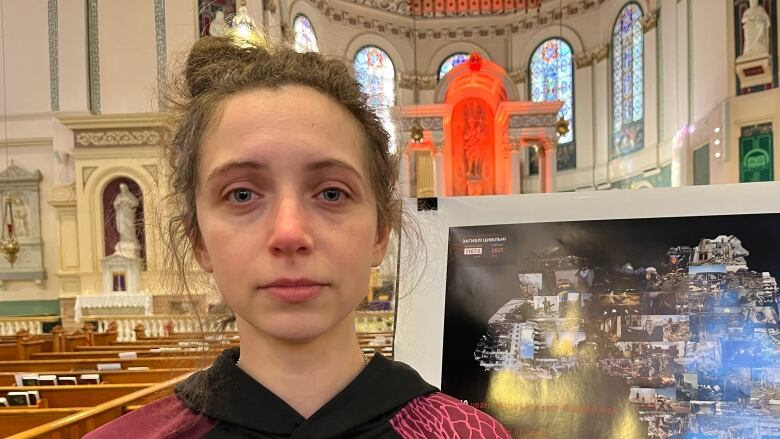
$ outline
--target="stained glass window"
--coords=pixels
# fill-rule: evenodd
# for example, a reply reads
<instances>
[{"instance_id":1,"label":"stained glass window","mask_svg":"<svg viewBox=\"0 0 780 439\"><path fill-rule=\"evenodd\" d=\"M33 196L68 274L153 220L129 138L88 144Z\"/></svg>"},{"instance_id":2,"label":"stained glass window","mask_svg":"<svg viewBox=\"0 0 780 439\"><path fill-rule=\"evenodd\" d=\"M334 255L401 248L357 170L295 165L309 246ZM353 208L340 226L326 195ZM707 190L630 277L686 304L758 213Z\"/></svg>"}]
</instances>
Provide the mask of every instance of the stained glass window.
<instances>
[{"instance_id":1,"label":"stained glass window","mask_svg":"<svg viewBox=\"0 0 780 439\"><path fill-rule=\"evenodd\" d=\"M304 15L299 15L295 18L293 27L295 35L294 46L296 51L301 52L319 52L316 36L310 21Z\"/></svg>"},{"instance_id":2,"label":"stained glass window","mask_svg":"<svg viewBox=\"0 0 780 439\"><path fill-rule=\"evenodd\" d=\"M574 144L574 116L573 59L571 47L565 40L554 38L545 41L534 51L530 63L530 93L532 102L541 102L558 100L563 102L559 115L569 122L569 132L559 138L559 145L557 149L558 166L559 170L576 168L576 150Z\"/></svg>"},{"instance_id":3,"label":"stained glass window","mask_svg":"<svg viewBox=\"0 0 780 439\"><path fill-rule=\"evenodd\" d=\"M613 114L612 157L618 157L642 149L644 145L643 44L643 28L641 23L642 11L636 3L629 3L621 11L614 25L612 35Z\"/></svg>"},{"instance_id":4,"label":"stained glass window","mask_svg":"<svg viewBox=\"0 0 780 439\"><path fill-rule=\"evenodd\" d=\"M443 61L439 69L438 79L442 79L453 68L458 65L464 62L468 61L469 55L466 53L457 53L450 56Z\"/></svg>"},{"instance_id":5,"label":"stained glass window","mask_svg":"<svg viewBox=\"0 0 780 439\"><path fill-rule=\"evenodd\" d=\"M391 147L394 147L395 131L390 114L391 107L395 105L395 72L393 62L385 51L375 46L366 46L358 51L354 59L354 68L357 78L361 85L362 91L369 96L368 102L382 120L385 128L391 136Z\"/></svg>"}]
</instances>

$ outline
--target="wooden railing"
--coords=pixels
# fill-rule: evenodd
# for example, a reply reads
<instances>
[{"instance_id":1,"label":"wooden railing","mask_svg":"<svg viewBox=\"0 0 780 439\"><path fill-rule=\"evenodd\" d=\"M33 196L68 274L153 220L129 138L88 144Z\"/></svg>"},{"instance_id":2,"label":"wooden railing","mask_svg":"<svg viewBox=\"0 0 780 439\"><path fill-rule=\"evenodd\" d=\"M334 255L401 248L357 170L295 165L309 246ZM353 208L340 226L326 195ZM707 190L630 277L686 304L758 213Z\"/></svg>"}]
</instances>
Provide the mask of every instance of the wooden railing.
<instances>
[{"instance_id":1,"label":"wooden railing","mask_svg":"<svg viewBox=\"0 0 780 439\"><path fill-rule=\"evenodd\" d=\"M48 439L81 438L89 432L123 415L127 407L146 403L165 396L171 393L173 387L187 378L192 373L189 373L178 377L98 405L89 409L65 417L41 426L10 436L5 439L28 439L37 438Z\"/></svg>"},{"instance_id":2,"label":"wooden railing","mask_svg":"<svg viewBox=\"0 0 780 439\"><path fill-rule=\"evenodd\" d=\"M0 337L8 337L13 336L22 330L26 330L31 334L43 334L43 324L59 322L61 317L57 316L30 316L28 317L0 317Z\"/></svg>"}]
</instances>

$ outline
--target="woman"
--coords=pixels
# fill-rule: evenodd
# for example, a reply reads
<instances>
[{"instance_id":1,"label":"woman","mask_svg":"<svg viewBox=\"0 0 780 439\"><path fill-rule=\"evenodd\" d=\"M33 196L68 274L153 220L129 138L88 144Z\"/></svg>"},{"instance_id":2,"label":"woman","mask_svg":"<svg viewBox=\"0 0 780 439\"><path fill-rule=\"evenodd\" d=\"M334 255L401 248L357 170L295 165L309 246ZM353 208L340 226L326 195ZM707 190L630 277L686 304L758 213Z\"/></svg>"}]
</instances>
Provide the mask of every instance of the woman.
<instances>
[{"instance_id":1,"label":"woman","mask_svg":"<svg viewBox=\"0 0 780 439\"><path fill-rule=\"evenodd\" d=\"M362 355L355 330L354 311L367 291L371 267L377 267L384 257L391 229L398 226L397 160L389 151L389 137L344 63L315 53L300 54L285 46L240 46L227 39L204 37L191 48L184 75L184 98L172 107L177 119L168 156L178 216L170 230L179 230L198 265L214 279L226 305L235 312L241 348L225 351L209 369L197 373L175 389L175 395L147 405L93 432L87 438L478 438L510 438L498 421L473 408L440 393L406 365L377 356L369 360ZM178 255L179 272L186 275L186 255Z\"/></svg>"}]
</instances>

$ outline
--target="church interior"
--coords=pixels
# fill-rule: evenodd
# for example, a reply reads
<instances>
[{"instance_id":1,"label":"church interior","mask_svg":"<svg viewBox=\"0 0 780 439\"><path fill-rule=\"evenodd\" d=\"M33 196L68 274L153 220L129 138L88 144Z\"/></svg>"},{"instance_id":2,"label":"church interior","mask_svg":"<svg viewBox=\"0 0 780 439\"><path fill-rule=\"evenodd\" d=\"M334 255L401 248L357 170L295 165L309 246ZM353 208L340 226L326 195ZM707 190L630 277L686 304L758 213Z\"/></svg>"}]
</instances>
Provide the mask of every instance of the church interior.
<instances>
[{"instance_id":1,"label":"church interior","mask_svg":"<svg viewBox=\"0 0 780 439\"><path fill-rule=\"evenodd\" d=\"M235 324L203 323L203 317L221 312L220 298L211 287L192 297L181 297L166 290L161 232L156 221L165 183L159 152L168 139L164 89L197 38L247 26L264 27L272 38L287 40L299 51L316 51L347 62L391 135L392 148L400 155L399 191L404 199L433 200L450 197L515 196L520 200L533 194L627 191L776 181L780 155L774 153L773 128L780 125L778 0L307 0L0 0L2 55L0 186L3 219L0 253L0 437L76 437L171 390L181 375L198 367L204 354L186 343L198 334L222 335L218 343L234 346L238 343ZM354 316L363 352L393 357L401 239L393 235L384 263L372 271L369 290ZM184 354L173 368L161 352L167 349ZM40 387L39 392L17 392L24 386Z\"/></svg>"}]
</instances>

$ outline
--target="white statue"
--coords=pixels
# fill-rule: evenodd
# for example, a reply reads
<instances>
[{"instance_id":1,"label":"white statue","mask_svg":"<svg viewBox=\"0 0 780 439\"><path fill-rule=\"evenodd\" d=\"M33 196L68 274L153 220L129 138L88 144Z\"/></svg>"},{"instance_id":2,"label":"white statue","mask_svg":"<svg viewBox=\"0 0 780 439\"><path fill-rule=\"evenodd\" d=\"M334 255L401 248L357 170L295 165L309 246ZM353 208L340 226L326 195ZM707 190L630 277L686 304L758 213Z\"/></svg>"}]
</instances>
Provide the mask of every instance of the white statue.
<instances>
[{"instance_id":1,"label":"white statue","mask_svg":"<svg viewBox=\"0 0 780 439\"><path fill-rule=\"evenodd\" d=\"M119 241L115 247L115 252L126 254L127 256L136 255L140 247L136 234L136 212L140 201L129 190L127 184L121 183L119 192L112 203L115 211L116 225L119 236Z\"/></svg>"},{"instance_id":2,"label":"white statue","mask_svg":"<svg viewBox=\"0 0 780 439\"><path fill-rule=\"evenodd\" d=\"M228 37L230 30L230 28L225 19L223 10L217 10L214 18L209 25L209 35L216 37Z\"/></svg>"},{"instance_id":3,"label":"white statue","mask_svg":"<svg viewBox=\"0 0 780 439\"><path fill-rule=\"evenodd\" d=\"M758 0L750 0L749 7L743 14L741 21L743 25L744 37L744 45L741 57L760 55L769 55L771 19L763 7L759 4Z\"/></svg>"}]
</instances>

